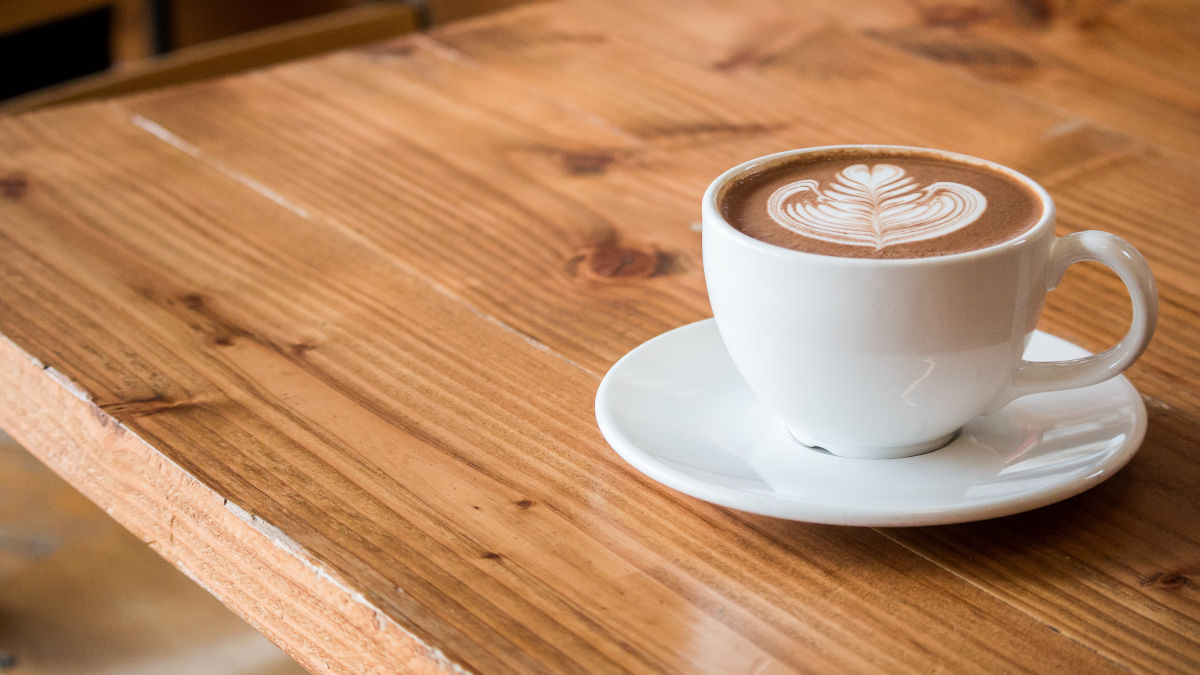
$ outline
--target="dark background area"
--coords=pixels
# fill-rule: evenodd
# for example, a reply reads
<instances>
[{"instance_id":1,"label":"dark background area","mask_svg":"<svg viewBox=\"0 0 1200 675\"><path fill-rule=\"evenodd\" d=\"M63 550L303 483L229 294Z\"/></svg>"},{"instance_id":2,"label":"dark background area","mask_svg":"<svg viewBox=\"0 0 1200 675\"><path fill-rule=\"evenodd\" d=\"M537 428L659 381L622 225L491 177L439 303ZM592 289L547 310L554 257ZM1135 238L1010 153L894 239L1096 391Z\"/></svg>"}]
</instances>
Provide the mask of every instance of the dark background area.
<instances>
[{"instance_id":1,"label":"dark background area","mask_svg":"<svg viewBox=\"0 0 1200 675\"><path fill-rule=\"evenodd\" d=\"M0 100L86 75L106 70L112 65L113 58L109 36L112 30L113 12L110 7L103 7L0 36L0 63L8 64L0 78Z\"/></svg>"}]
</instances>

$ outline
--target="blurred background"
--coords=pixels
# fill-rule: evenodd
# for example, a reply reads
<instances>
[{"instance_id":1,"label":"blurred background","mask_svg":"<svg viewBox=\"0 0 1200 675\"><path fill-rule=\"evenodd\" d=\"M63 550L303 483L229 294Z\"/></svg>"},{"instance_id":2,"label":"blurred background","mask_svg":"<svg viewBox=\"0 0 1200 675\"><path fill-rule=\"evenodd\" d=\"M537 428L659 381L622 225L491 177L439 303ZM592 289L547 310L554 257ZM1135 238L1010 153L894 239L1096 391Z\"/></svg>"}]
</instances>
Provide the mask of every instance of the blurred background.
<instances>
[{"instance_id":1,"label":"blurred background","mask_svg":"<svg viewBox=\"0 0 1200 675\"><path fill-rule=\"evenodd\" d=\"M0 93L0 115L87 98L111 96L245 70L359 44L504 8L525 0L0 0Z\"/></svg>"},{"instance_id":2,"label":"blurred background","mask_svg":"<svg viewBox=\"0 0 1200 675\"><path fill-rule=\"evenodd\" d=\"M287 656L0 431L0 675L145 674L199 674L282 675L305 672ZM425 0L373 2L358 0L0 0L0 115L93 98L119 95L242 71L377 40L514 5L523 0Z\"/></svg>"},{"instance_id":3,"label":"blurred background","mask_svg":"<svg viewBox=\"0 0 1200 675\"><path fill-rule=\"evenodd\" d=\"M306 672L286 655L56 475L4 433L0 431L0 674L196 675L214 673L249 675L285 675Z\"/></svg>"}]
</instances>

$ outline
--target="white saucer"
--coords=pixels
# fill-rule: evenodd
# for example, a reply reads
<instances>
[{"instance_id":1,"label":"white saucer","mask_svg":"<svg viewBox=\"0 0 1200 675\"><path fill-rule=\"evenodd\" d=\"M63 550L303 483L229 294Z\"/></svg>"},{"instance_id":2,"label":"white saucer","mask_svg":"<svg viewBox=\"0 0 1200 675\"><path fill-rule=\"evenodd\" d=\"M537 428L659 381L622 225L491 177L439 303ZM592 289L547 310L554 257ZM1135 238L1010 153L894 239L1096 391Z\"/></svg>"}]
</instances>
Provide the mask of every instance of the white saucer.
<instances>
[{"instance_id":1,"label":"white saucer","mask_svg":"<svg viewBox=\"0 0 1200 675\"><path fill-rule=\"evenodd\" d=\"M1146 411L1140 396L1123 375L1087 388L1021 397L994 415L974 419L947 447L916 457L880 460L846 459L808 448L791 439L783 425L766 412L741 378L726 353L711 318L670 331L639 346L616 363L603 380L597 393L596 412L600 430L611 445L629 464L660 483L697 498L747 512L816 523L868 526L917 526L979 520L1026 511L1076 495L1109 478L1132 458L1146 433ZM1087 355L1087 351L1056 337L1037 331L1024 357L1033 360L1071 359Z\"/></svg>"}]
</instances>

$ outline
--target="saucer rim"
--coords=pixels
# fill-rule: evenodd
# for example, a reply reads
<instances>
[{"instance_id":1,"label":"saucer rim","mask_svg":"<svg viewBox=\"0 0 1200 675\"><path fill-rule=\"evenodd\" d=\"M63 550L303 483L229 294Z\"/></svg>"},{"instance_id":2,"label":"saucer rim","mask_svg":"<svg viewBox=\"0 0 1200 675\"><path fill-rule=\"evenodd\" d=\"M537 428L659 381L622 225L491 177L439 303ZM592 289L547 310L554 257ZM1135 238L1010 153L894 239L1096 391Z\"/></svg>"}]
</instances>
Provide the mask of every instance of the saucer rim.
<instances>
[{"instance_id":1,"label":"saucer rim","mask_svg":"<svg viewBox=\"0 0 1200 675\"><path fill-rule=\"evenodd\" d=\"M1024 512L1050 505L1088 491L1112 477L1131 461L1144 440L1148 424L1145 403L1137 389L1123 374L1106 382L1115 382L1134 403L1127 439L1120 448L1097 463L1093 472L1087 476L1026 494L1006 495L967 504L920 505L916 507L882 510L878 506L830 505L815 501L787 500L772 496L733 492L734 488L714 489L693 475L684 474L641 449L624 433L607 403L607 398L617 376L637 352L656 347L658 342L681 338L679 334L701 330L715 320L708 318L669 330L642 343L621 357L604 376L596 392L595 413L600 431L612 449L631 467L665 487L719 506L754 514L818 524L876 527L903 527L951 524L991 519ZM1077 352L1083 356L1091 353L1066 339L1036 329L1032 336L1050 340ZM899 462L913 458L881 459L838 458L847 462ZM946 447L963 441L962 434ZM713 324L712 335L719 336Z\"/></svg>"}]
</instances>

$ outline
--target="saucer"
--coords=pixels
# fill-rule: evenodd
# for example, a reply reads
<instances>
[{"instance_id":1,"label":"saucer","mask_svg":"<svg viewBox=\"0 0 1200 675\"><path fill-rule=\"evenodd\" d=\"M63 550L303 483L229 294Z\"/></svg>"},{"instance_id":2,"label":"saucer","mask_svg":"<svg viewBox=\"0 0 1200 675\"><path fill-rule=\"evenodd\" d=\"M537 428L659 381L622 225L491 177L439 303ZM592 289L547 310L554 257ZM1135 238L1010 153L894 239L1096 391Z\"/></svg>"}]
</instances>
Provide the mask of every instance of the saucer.
<instances>
[{"instance_id":1,"label":"saucer","mask_svg":"<svg viewBox=\"0 0 1200 675\"><path fill-rule=\"evenodd\" d=\"M709 502L747 512L807 522L865 526L917 526L981 520L1034 509L1079 494L1112 476L1132 458L1146 433L1146 410L1139 394L1123 375L1090 387L1020 397L995 414L974 418L948 446L922 455L898 459L849 459L803 446L791 438L784 426L764 409L742 379L727 354L712 318L678 328L642 344L617 362L606 375L597 391L596 412L600 430L617 453L637 470L668 487ZM1087 356L1088 352L1066 341L1040 331L1035 333L1024 357L1031 360L1059 360Z\"/></svg>"}]
</instances>

